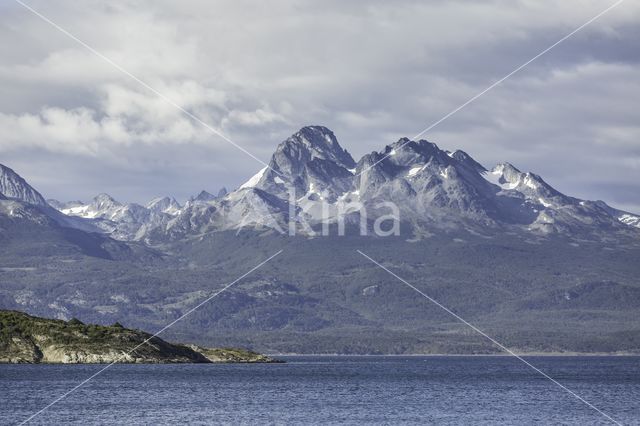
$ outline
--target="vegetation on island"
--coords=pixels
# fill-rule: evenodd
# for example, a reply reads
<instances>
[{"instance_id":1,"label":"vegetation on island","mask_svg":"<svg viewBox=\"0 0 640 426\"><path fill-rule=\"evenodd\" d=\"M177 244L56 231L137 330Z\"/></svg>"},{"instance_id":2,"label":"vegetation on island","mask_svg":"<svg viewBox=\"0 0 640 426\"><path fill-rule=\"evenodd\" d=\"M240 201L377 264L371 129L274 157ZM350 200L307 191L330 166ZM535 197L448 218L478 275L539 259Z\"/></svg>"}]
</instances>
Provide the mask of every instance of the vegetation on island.
<instances>
[{"instance_id":1,"label":"vegetation on island","mask_svg":"<svg viewBox=\"0 0 640 426\"><path fill-rule=\"evenodd\" d=\"M110 326L86 324L75 318L68 321L35 317L19 311L0 310L0 362L5 363L109 363L113 362L126 363L205 363L218 362L267 363L276 361L269 357L252 351L235 348L206 348L198 346L169 343L158 337L139 330L127 329L117 322Z\"/></svg>"}]
</instances>

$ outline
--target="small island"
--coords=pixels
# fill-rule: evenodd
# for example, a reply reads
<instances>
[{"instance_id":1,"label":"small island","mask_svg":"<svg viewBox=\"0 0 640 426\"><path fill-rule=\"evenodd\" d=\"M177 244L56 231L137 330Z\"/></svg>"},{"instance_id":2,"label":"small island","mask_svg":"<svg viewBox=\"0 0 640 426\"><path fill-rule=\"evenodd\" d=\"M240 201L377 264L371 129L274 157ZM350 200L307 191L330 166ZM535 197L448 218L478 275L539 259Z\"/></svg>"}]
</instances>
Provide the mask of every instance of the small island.
<instances>
[{"instance_id":1,"label":"small island","mask_svg":"<svg viewBox=\"0 0 640 426\"><path fill-rule=\"evenodd\" d=\"M93 363L211 363L267 363L282 362L272 358L249 350L234 348L206 348L201 346L170 343L143 331L125 328L118 323L108 326L84 323L76 319L66 321L35 317L22 312L9 310L0 310L0 363L53 363L70 364Z\"/></svg>"}]
</instances>

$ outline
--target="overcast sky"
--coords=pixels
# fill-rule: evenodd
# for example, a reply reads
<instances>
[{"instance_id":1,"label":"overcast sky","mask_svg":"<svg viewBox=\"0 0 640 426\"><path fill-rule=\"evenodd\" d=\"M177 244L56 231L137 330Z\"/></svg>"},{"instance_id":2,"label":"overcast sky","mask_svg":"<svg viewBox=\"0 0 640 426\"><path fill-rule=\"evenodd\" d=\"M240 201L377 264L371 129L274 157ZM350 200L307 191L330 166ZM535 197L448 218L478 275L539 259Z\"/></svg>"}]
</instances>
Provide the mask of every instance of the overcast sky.
<instances>
[{"instance_id":1,"label":"overcast sky","mask_svg":"<svg viewBox=\"0 0 640 426\"><path fill-rule=\"evenodd\" d=\"M413 136L610 5L612 0L396 1L179 1L23 1L214 127L265 162L279 142L306 124L322 124L334 130L340 143L357 158L405 136ZM157 96L12 0L0 1L0 162L13 168L49 198L86 200L103 191L123 201L144 202L158 195L173 195L181 201L203 189L215 192L222 186L236 188L263 165L195 122ZM602 199L615 206L640 213L640 3L628 0L505 82L423 136L446 150L463 149L488 167L507 160L523 171L533 171L564 193L586 199Z\"/></svg>"}]
</instances>

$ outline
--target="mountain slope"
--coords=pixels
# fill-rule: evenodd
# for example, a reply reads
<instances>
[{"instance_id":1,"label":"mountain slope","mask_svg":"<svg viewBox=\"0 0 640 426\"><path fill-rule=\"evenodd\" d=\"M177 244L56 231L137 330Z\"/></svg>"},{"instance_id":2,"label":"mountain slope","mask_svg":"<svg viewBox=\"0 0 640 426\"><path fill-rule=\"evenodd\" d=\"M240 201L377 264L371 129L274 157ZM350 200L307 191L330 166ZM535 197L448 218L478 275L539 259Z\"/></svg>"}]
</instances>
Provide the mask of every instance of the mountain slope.
<instances>
[{"instance_id":1,"label":"mountain slope","mask_svg":"<svg viewBox=\"0 0 640 426\"><path fill-rule=\"evenodd\" d=\"M42 195L32 187L20 176L11 169L1 164L0 165L0 194L2 194L6 197L16 199L31 204L42 206L47 206L48 204Z\"/></svg>"},{"instance_id":2,"label":"mountain slope","mask_svg":"<svg viewBox=\"0 0 640 426\"><path fill-rule=\"evenodd\" d=\"M105 234L95 221L66 215L50 206L39 193L14 171L2 165L4 190L11 193L12 197L0 196L0 241L2 241L2 261L6 262L22 256L27 260L44 256L88 256L113 260L127 258L155 258L158 254L144 246L114 240Z\"/></svg>"},{"instance_id":3,"label":"mountain slope","mask_svg":"<svg viewBox=\"0 0 640 426\"><path fill-rule=\"evenodd\" d=\"M284 253L201 307L182 323L166 331L171 341L190 341L201 345L248 346L267 352L342 353L495 353L497 349L425 299L355 252L361 250L407 281L509 346L524 351L566 351L589 352L640 351L640 323L637 311L640 302L639 265L640 244L619 245L586 241L578 243L557 235L534 237L524 232L489 238L465 232L434 233L431 237L409 243L404 237L361 237L354 235L312 238L268 234L247 228L241 232L220 231L172 243L163 258L146 260L125 255L119 261L62 253L39 252L31 249L13 257L4 256L0 276L0 306L43 316L111 324L116 320L143 329L158 329L197 305L279 250Z\"/></svg>"}]
</instances>

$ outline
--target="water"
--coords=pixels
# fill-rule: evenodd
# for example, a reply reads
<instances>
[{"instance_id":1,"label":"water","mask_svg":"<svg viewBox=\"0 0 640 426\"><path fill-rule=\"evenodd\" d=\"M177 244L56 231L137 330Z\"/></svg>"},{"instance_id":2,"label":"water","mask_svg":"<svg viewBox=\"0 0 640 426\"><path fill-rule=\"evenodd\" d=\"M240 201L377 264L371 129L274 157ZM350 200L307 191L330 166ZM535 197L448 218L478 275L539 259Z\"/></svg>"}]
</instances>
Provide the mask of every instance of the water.
<instances>
[{"instance_id":1,"label":"water","mask_svg":"<svg viewBox=\"0 0 640 426\"><path fill-rule=\"evenodd\" d=\"M512 357L290 357L287 364L253 365L115 365L34 419L31 424L120 424L124 425L161 424L446 424L454 425L483 424L611 424L605 417ZM621 423L640 424L640 357L528 357L531 362ZM97 365L0 365L0 424L18 424L101 368Z\"/></svg>"}]
</instances>

